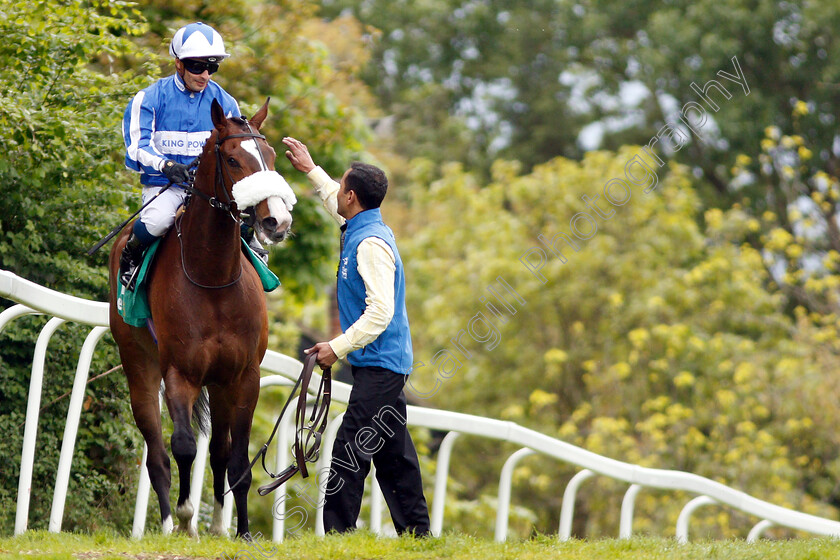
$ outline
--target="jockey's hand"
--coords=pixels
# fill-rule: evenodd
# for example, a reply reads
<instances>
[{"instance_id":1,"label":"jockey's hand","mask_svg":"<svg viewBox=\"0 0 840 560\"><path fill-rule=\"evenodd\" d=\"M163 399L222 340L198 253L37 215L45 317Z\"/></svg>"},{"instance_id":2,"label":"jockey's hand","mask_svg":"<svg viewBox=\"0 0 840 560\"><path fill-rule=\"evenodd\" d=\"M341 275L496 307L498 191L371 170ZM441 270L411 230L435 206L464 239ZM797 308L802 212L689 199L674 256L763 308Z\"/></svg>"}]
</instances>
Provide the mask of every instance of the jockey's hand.
<instances>
[{"instance_id":1,"label":"jockey's hand","mask_svg":"<svg viewBox=\"0 0 840 560\"><path fill-rule=\"evenodd\" d=\"M322 369L330 368L338 359L337 355L334 352L328 342L320 342L314 346L305 350L304 353L308 355L313 352L317 353L316 362Z\"/></svg>"},{"instance_id":2,"label":"jockey's hand","mask_svg":"<svg viewBox=\"0 0 840 560\"><path fill-rule=\"evenodd\" d=\"M175 184L185 183L189 181L190 177L189 168L188 166L168 159L163 166L162 171L169 181Z\"/></svg>"},{"instance_id":3,"label":"jockey's hand","mask_svg":"<svg viewBox=\"0 0 840 560\"><path fill-rule=\"evenodd\" d=\"M305 144L291 137L286 137L281 141L290 149L285 152L286 157L290 160L295 169L304 173L308 173L316 167L311 157Z\"/></svg>"}]
</instances>

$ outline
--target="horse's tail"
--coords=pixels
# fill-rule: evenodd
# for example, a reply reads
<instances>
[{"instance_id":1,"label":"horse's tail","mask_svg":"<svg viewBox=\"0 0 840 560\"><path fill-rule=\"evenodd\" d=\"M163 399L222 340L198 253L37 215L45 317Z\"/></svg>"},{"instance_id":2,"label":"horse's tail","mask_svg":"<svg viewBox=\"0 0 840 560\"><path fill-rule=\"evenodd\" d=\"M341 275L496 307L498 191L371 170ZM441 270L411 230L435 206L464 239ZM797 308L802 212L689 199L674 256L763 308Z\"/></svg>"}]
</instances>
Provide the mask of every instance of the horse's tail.
<instances>
[{"instance_id":1,"label":"horse's tail","mask_svg":"<svg viewBox=\"0 0 840 560\"><path fill-rule=\"evenodd\" d=\"M202 387L198 397L193 407L192 420L193 425L195 426L202 435L209 435L211 426L210 418L209 399L208 392L206 387Z\"/></svg>"},{"instance_id":2,"label":"horse's tail","mask_svg":"<svg viewBox=\"0 0 840 560\"><path fill-rule=\"evenodd\" d=\"M202 387L198 397L193 407L192 418L192 425L203 435L209 435L211 426L209 403L209 396L206 387ZM161 381L160 389L161 398L165 396L165 382Z\"/></svg>"}]
</instances>

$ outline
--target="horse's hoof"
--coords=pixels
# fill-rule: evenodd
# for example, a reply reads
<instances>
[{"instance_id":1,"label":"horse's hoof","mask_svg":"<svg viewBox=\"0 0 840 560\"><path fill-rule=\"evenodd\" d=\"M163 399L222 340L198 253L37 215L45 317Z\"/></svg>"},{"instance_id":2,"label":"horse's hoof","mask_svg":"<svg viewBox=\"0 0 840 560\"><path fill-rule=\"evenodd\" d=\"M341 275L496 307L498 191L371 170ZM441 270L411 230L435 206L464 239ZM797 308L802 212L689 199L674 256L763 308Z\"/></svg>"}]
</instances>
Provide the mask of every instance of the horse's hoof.
<instances>
[{"instance_id":1,"label":"horse's hoof","mask_svg":"<svg viewBox=\"0 0 840 560\"><path fill-rule=\"evenodd\" d=\"M194 537L192 538L198 537L197 531L193 526L191 522L187 521L188 522L180 522L177 531L180 533L186 533L190 537Z\"/></svg>"},{"instance_id":2,"label":"horse's hoof","mask_svg":"<svg viewBox=\"0 0 840 560\"><path fill-rule=\"evenodd\" d=\"M192 518L194 513L194 509L190 501L188 500L176 508L176 516L179 520L179 524L178 531L187 533L191 537L197 537L197 532L192 523Z\"/></svg>"},{"instance_id":3,"label":"horse's hoof","mask_svg":"<svg viewBox=\"0 0 840 560\"><path fill-rule=\"evenodd\" d=\"M218 502L215 502L212 522L209 531L212 534L218 536L228 536L225 531L223 527L223 505Z\"/></svg>"},{"instance_id":4,"label":"horse's hoof","mask_svg":"<svg viewBox=\"0 0 840 560\"><path fill-rule=\"evenodd\" d=\"M190 524L179 524L178 532L185 533L192 538L197 538L198 536L197 530Z\"/></svg>"},{"instance_id":5,"label":"horse's hoof","mask_svg":"<svg viewBox=\"0 0 840 560\"><path fill-rule=\"evenodd\" d=\"M169 515L163 520L162 525L162 535L169 535L173 532L174 524L171 515Z\"/></svg>"},{"instance_id":6,"label":"horse's hoof","mask_svg":"<svg viewBox=\"0 0 840 560\"><path fill-rule=\"evenodd\" d=\"M226 532L225 532L221 526L221 525L215 526L217 525L211 525L209 529L209 533L212 535L216 536L221 537L227 536Z\"/></svg>"}]
</instances>

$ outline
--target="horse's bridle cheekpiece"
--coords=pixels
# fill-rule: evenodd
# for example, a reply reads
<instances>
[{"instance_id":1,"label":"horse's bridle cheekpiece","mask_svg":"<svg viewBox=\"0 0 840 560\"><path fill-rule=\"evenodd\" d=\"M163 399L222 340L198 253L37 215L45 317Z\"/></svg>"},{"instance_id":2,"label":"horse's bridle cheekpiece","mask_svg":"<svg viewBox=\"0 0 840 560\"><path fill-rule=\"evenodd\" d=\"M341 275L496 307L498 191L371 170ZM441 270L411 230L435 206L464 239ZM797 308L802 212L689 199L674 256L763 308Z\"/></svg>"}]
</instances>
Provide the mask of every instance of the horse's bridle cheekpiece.
<instances>
[{"instance_id":1,"label":"horse's bridle cheekpiece","mask_svg":"<svg viewBox=\"0 0 840 560\"><path fill-rule=\"evenodd\" d=\"M317 462L323 433L326 427L331 399L331 368L323 369L320 385L312 406L312 410L307 421L307 395L318 352L312 352L305 358L302 371L279 415L272 432L267 441L254 458L248 468L236 483L230 486L229 492L239 484L261 458L264 471L274 480L258 489L259 495L264 496L275 490L299 472L304 479L310 475L306 464ZM298 390L299 394L295 414L295 439L292 449L295 461L282 472L275 474L266 467L265 460L268 448L277 432L285 412Z\"/></svg>"}]
</instances>

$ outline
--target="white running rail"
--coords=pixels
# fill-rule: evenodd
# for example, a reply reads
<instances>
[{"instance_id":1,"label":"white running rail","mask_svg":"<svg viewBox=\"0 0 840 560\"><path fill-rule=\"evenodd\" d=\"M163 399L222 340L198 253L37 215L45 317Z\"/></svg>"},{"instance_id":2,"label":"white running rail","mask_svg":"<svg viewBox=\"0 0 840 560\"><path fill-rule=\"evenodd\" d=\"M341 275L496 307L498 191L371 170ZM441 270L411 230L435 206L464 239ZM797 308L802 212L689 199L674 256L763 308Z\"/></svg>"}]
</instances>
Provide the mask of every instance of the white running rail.
<instances>
[{"instance_id":1,"label":"white running rail","mask_svg":"<svg viewBox=\"0 0 840 560\"><path fill-rule=\"evenodd\" d=\"M516 463L538 453L582 468L569 483L563 497L558 538L569 539L577 492L586 479L599 474L629 484L620 513L620 538L631 537L635 497L645 488L690 492L698 496L686 504L677 521L676 536L679 542L687 542L692 513L701 506L727 506L755 517L758 521L747 537L748 542L756 540L770 527L779 526L819 535L840 537L840 522L791 510L758 499L724 485L691 473L641 467L607 458L510 422L440 410L408 406L408 425L449 432L439 448L431 512L432 533L439 535L442 530L449 464L454 444L462 434L509 442L521 448L510 456L501 471L495 537L498 542L507 538L512 479ZM49 531L60 532L73 453L91 357L108 328L108 304L73 297L45 288L0 269L0 296L18 303L0 313L0 333L10 321L25 315L38 314L52 316L39 334L34 353L22 452L15 529L15 535L27 529L36 436L46 353L51 335L67 321L93 326L82 346L73 386L54 490ZM261 387L292 385L303 366L298 360L269 350L261 367L268 374L261 379ZM143 535L150 489L144 459L135 508L133 535L139 537ZM197 521L203 477L206 469L207 437L200 437L193 473L192 498L196 513L193 523ZM273 540L281 543L285 533L287 489L285 485L275 492L272 512L274 517ZM290 460L288 452L292 415L287 415L281 425L275 466L278 471L287 466ZM328 465L340 418L333 418L326 431L316 473L324 472ZM372 483L371 529L382 532L382 497L377 485ZM322 504L327 477L316 478L319 489L316 532L323 535ZM346 404L351 386L335 382L333 386L333 402ZM229 495L225 505L226 527L230 527L232 504ZM311 385L318 387L317 373Z\"/></svg>"}]
</instances>

